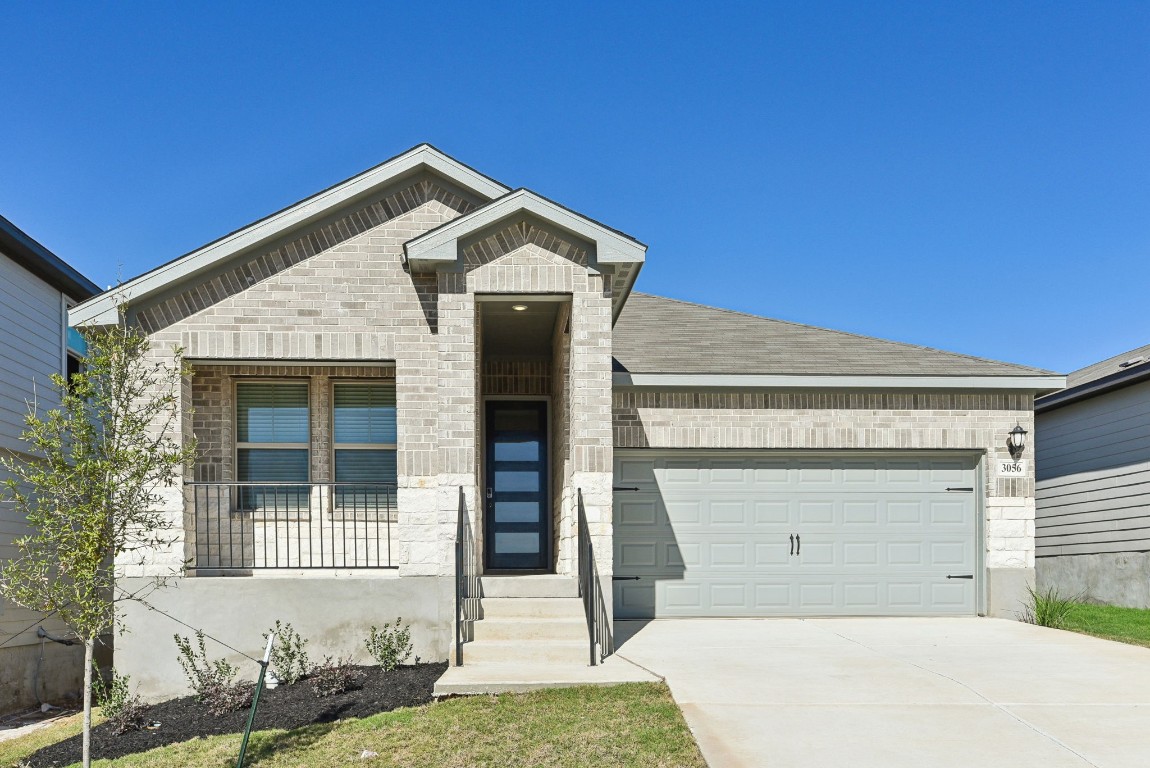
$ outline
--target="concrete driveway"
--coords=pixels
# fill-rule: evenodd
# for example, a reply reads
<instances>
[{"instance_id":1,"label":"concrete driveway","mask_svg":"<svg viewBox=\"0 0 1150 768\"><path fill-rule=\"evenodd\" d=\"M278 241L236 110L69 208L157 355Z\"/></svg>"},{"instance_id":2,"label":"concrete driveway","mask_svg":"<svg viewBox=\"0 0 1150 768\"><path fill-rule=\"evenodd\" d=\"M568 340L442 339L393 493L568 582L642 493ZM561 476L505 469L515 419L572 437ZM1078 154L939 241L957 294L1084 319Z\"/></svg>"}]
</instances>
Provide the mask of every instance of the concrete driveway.
<instances>
[{"instance_id":1,"label":"concrete driveway","mask_svg":"<svg viewBox=\"0 0 1150 768\"><path fill-rule=\"evenodd\" d=\"M835 766L897 768L1069 767L1134 768L1150 766L1150 650L1005 620L973 618L891 619L666 620L616 623L618 655L665 677L711 768L731 766L778 768Z\"/></svg>"}]
</instances>

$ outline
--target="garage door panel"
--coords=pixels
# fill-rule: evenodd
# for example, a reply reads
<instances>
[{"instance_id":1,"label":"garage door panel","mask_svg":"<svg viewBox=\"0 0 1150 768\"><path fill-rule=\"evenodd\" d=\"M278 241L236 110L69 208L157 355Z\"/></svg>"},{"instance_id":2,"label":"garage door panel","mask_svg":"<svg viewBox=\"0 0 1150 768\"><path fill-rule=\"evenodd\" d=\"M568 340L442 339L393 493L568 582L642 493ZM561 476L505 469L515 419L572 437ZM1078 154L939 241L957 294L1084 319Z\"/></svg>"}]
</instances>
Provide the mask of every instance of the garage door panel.
<instances>
[{"instance_id":1,"label":"garage door panel","mask_svg":"<svg viewBox=\"0 0 1150 768\"><path fill-rule=\"evenodd\" d=\"M785 501L770 501L754 500L754 523L757 530L764 530L771 526L779 526L786 527L790 525L791 515L791 505Z\"/></svg>"},{"instance_id":2,"label":"garage door panel","mask_svg":"<svg viewBox=\"0 0 1150 768\"><path fill-rule=\"evenodd\" d=\"M834 525L836 518L835 500L825 499L817 500L799 500L798 505L797 525L802 526Z\"/></svg>"},{"instance_id":3,"label":"garage door panel","mask_svg":"<svg viewBox=\"0 0 1150 768\"><path fill-rule=\"evenodd\" d=\"M711 527L717 529L725 526L743 529L751 526L754 518L753 500L714 500L706 507L705 516Z\"/></svg>"},{"instance_id":4,"label":"garage door panel","mask_svg":"<svg viewBox=\"0 0 1150 768\"><path fill-rule=\"evenodd\" d=\"M618 616L719 616L949 614L975 612L974 580L946 580L946 576L974 573L975 557L974 494L946 492L946 486L974 487L976 461L972 458L911 457L801 457L677 455L672 458L654 453L641 459L629 455L621 458L621 483L645 477L649 484L637 492L616 493L616 575L642 576L639 582L616 582L616 607ZM801 551L792 555L791 534L801 537Z\"/></svg>"},{"instance_id":5,"label":"garage door panel","mask_svg":"<svg viewBox=\"0 0 1150 768\"><path fill-rule=\"evenodd\" d=\"M847 583L843 585L843 601L844 607L852 612L865 613L878 610L881 604L879 598L880 592L879 585L874 582L859 582L857 583Z\"/></svg>"},{"instance_id":6,"label":"garage door panel","mask_svg":"<svg viewBox=\"0 0 1150 768\"><path fill-rule=\"evenodd\" d=\"M959 500L948 499L943 501L933 500L928 501L928 516L930 526L935 529L951 526L965 528L969 522L967 514L968 505Z\"/></svg>"}]
</instances>

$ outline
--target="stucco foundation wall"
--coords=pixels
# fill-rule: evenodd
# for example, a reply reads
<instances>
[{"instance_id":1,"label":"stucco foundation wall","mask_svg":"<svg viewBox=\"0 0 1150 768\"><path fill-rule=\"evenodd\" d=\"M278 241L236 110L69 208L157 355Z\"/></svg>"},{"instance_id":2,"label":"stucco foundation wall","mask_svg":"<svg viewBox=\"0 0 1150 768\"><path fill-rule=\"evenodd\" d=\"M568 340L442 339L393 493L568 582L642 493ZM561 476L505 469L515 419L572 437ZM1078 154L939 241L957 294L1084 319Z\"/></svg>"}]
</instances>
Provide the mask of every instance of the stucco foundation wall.
<instances>
[{"instance_id":1,"label":"stucco foundation wall","mask_svg":"<svg viewBox=\"0 0 1150 768\"><path fill-rule=\"evenodd\" d=\"M291 623L297 632L310 641L307 649L312 661L321 661L325 655L350 656L355 663L372 663L363 645L371 627L401 619L411 626L414 651L423 661L441 661L447 658L452 640L453 582L435 577L368 577L327 575L288 574L264 577L190 578L180 580L177 587L153 593L148 599L149 604L257 658L265 647L261 635L278 621ZM130 675L141 696L154 700L190 692L179 664L173 635L191 636L192 631L158 612L134 603L123 603L123 618L131 631L116 637L115 664L118 673ZM209 656L226 658L240 669L240 676L254 680L259 671L256 664L208 640ZM127 590L143 587L148 581L134 578L118 582Z\"/></svg>"},{"instance_id":2,"label":"stucco foundation wall","mask_svg":"<svg viewBox=\"0 0 1150 768\"><path fill-rule=\"evenodd\" d=\"M1036 567L1037 585L1040 590L1054 588L1064 596L1080 596L1084 601L1103 604L1145 609L1150 608L1150 552L1122 552L1038 558Z\"/></svg>"},{"instance_id":3,"label":"stucco foundation wall","mask_svg":"<svg viewBox=\"0 0 1150 768\"><path fill-rule=\"evenodd\" d=\"M791 392L769 391L715 392L618 389L613 394L613 427L615 448L878 450L964 450L984 455L984 522L987 613L1014 619L1026 596L1025 584L1032 580L1035 561L1035 487L1032 454L1027 456L1027 474L1022 477L997 477L993 470L995 460L1009 458L1005 436L1016 424L1033 433L1033 396L1028 393L980 392Z\"/></svg>"},{"instance_id":4,"label":"stucco foundation wall","mask_svg":"<svg viewBox=\"0 0 1150 768\"><path fill-rule=\"evenodd\" d=\"M82 644L66 646L51 642L40 643L32 630L33 643L0 649L0 714L33 706L42 702L58 705L78 700L82 690L84 649ZM62 633L54 636L71 636Z\"/></svg>"}]
</instances>

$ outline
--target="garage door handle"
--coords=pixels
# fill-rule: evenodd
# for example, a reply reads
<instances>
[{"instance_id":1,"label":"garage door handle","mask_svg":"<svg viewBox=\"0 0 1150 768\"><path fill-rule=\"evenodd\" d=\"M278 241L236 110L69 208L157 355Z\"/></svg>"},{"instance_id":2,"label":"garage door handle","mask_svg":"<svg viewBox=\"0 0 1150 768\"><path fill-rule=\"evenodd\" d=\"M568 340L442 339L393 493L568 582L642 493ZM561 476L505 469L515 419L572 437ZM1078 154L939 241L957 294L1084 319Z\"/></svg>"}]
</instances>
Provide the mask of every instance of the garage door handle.
<instances>
[{"instance_id":1,"label":"garage door handle","mask_svg":"<svg viewBox=\"0 0 1150 768\"><path fill-rule=\"evenodd\" d=\"M974 488L972 487L947 487L945 490L949 492L973 492Z\"/></svg>"},{"instance_id":2,"label":"garage door handle","mask_svg":"<svg viewBox=\"0 0 1150 768\"><path fill-rule=\"evenodd\" d=\"M795 554L797 555L801 554L801 536L796 534L795 539L796 545L796 549Z\"/></svg>"},{"instance_id":3,"label":"garage door handle","mask_svg":"<svg viewBox=\"0 0 1150 768\"><path fill-rule=\"evenodd\" d=\"M972 579L975 577L972 575L949 575L945 578L950 579Z\"/></svg>"},{"instance_id":4,"label":"garage door handle","mask_svg":"<svg viewBox=\"0 0 1150 768\"><path fill-rule=\"evenodd\" d=\"M790 538L790 556L794 556L794 541L795 537L792 533L789 538Z\"/></svg>"},{"instance_id":5,"label":"garage door handle","mask_svg":"<svg viewBox=\"0 0 1150 768\"><path fill-rule=\"evenodd\" d=\"M638 580L640 580L641 576L612 576L612 581Z\"/></svg>"},{"instance_id":6,"label":"garage door handle","mask_svg":"<svg viewBox=\"0 0 1150 768\"><path fill-rule=\"evenodd\" d=\"M638 487L620 487L616 486L611 489L614 491L633 491L637 492L641 489Z\"/></svg>"}]
</instances>

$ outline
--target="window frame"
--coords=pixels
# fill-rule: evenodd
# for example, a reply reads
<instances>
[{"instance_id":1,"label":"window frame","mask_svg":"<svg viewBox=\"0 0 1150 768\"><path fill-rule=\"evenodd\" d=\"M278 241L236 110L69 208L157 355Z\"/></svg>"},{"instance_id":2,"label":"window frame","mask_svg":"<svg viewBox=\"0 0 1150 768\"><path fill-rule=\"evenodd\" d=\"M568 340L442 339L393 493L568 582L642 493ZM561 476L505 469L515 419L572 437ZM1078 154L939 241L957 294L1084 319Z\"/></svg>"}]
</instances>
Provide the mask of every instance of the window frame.
<instances>
[{"instance_id":1,"label":"window frame","mask_svg":"<svg viewBox=\"0 0 1150 768\"><path fill-rule=\"evenodd\" d=\"M307 478L299 481L279 481L283 483L297 483L309 485L313 483L313 454L312 445L314 436L312 423L313 411L311 378L302 376L296 377L250 377L238 376L232 378L232 416L233 438L232 454L234 483L260 482L239 479L240 465L238 457L241 449L262 449L307 450ZM241 386L247 384L282 384L285 383L303 383L307 393L307 443L289 443L243 442L239 440L239 404L238 391ZM273 485L277 483L267 481L266 485Z\"/></svg>"}]
</instances>

